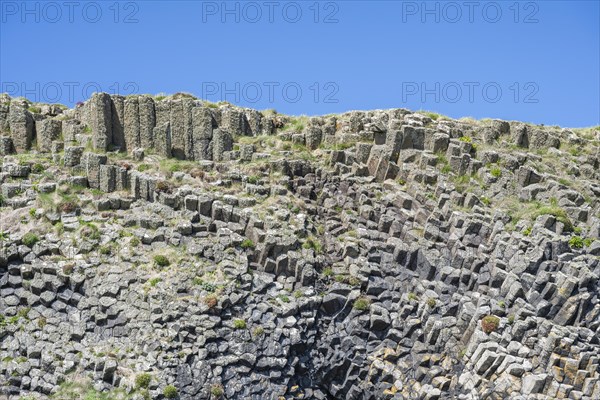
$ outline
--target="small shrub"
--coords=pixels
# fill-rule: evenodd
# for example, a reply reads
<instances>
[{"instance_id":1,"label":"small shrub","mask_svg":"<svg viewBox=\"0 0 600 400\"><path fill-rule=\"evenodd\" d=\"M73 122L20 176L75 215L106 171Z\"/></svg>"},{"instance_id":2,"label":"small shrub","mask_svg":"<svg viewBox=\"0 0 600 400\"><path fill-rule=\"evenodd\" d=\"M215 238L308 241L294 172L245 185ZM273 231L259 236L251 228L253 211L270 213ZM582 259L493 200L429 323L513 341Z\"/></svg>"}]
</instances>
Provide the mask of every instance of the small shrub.
<instances>
[{"instance_id":1,"label":"small shrub","mask_svg":"<svg viewBox=\"0 0 600 400\"><path fill-rule=\"evenodd\" d=\"M234 319L233 325L235 329L246 329L246 327L247 325L245 320L241 319L236 319L235 321Z\"/></svg>"},{"instance_id":2,"label":"small shrub","mask_svg":"<svg viewBox=\"0 0 600 400\"><path fill-rule=\"evenodd\" d=\"M490 334L492 332L496 331L499 325L500 319L496 316L492 315L488 315L482 319L481 325L483 330L486 334Z\"/></svg>"},{"instance_id":3,"label":"small shrub","mask_svg":"<svg viewBox=\"0 0 600 400\"><path fill-rule=\"evenodd\" d=\"M327 267L323 269L323 276L325 277L329 277L333 275L333 271L331 267Z\"/></svg>"},{"instance_id":4,"label":"small shrub","mask_svg":"<svg viewBox=\"0 0 600 400\"><path fill-rule=\"evenodd\" d=\"M506 306L505 301L500 301L499 300L498 305L500 308L505 308Z\"/></svg>"},{"instance_id":5,"label":"small shrub","mask_svg":"<svg viewBox=\"0 0 600 400\"><path fill-rule=\"evenodd\" d=\"M409 302L410 301L417 301L418 299L417 295L413 292L409 292L407 297L408 297Z\"/></svg>"},{"instance_id":6,"label":"small shrub","mask_svg":"<svg viewBox=\"0 0 600 400\"><path fill-rule=\"evenodd\" d=\"M157 182L156 181L155 191L161 193L171 193L172 191L172 186L168 181L162 180Z\"/></svg>"},{"instance_id":7,"label":"small shrub","mask_svg":"<svg viewBox=\"0 0 600 400\"><path fill-rule=\"evenodd\" d=\"M435 308L436 304L436 300L433 298L429 298L427 301L427 305L431 308Z\"/></svg>"},{"instance_id":8,"label":"small shrub","mask_svg":"<svg viewBox=\"0 0 600 400\"><path fill-rule=\"evenodd\" d=\"M61 201L58 206L58 209L63 213L72 213L76 211L78 207L78 204L74 201Z\"/></svg>"},{"instance_id":9,"label":"small shrub","mask_svg":"<svg viewBox=\"0 0 600 400\"><path fill-rule=\"evenodd\" d=\"M361 311L365 311L369 309L370 305L370 301L368 298L364 297L358 297L360 298L356 299L353 305L353 308Z\"/></svg>"},{"instance_id":10,"label":"small shrub","mask_svg":"<svg viewBox=\"0 0 600 400\"><path fill-rule=\"evenodd\" d=\"M192 168L189 173L193 178L197 178L202 179L205 177L205 172L198 168Z\"/></svg>"},{"instance_id":11,"label":"small shrub","mask_svg":"<svg viewBox=\"0 0 600 400\"><path fill-rule=\"evenodd\" d=\"M148 170L151 169L151 166L147 164L140 164L137 168L137 169L139 172L143 172Z\"/></svg>"},{"instance_id":12,"label":"small shrub","mask_svg":"<svg viewBox=\"0 0 600 400\"><path fill-rule=\"evenodd\" d=\"M132 237L130 240L130 245L135 247L139 245L140 243L140 239L136 237Z\"/></svg>"},{"instance_id":13,"label":"small shrub","mask_svg":"<svg viewBox=\"0 0 600 400\"><path fill-rule=\"evenodd\" d=\"M491 200L487 197L483 196L482 198L481 196L481 201L484 205L489 206L491 205Z\"/></svg>"},{"instance_id":14,"label":"small shrub","mask_svg":"<svg viewBox=\"0 0 600 400\"><path fill-rule=\"evenodd\" d=\"M586 247L590 247L593 242L593 239L589 238L585 238L583 241L584 246Z\"/></svg>"},{"instance_id":15,"label":"small shrub","mask_svg":"<svg viewBox=\"0 0 600 400\"><path fill-rule=\"evenodd\" d=\"M161 267L165 267L170 265L170 261L166 256L162 255L155 255L153 258L155 264Z\"/></svg>"},{"instance_id":16,"label":"small shrub","mask_svg":"<svg viewBox=\"0 0 600 400\"><path fill-rule=\"evenodd\" d=\"M459 138L459 142L460 141L468 143L472 143L472 138L468 136L463 136Z\"/></svg>"},{"instance_id":17,"label":"small shrub","mask_svg":"<svg viewBox=\"0 0 600 400\"><path fill-rule=\"evenodd\" d=\"M508 323L512 325L514 322L515 318L514 314L512 314L508 316Z\"/></svg>"},{"instance_id":18,"label":"small shrub","mask_svg":"<svg viewBox=\"0 0 600 400\"><path fill-rule=\"evenodd\" d=\"M22 238L22 243L26 246L31 248L40 240L38 236L35 234L30 232L25 234Z\"/></svg>"},{"instance_id":19,"label":"small shrub","mask_svg":"<svg viewBox=\"0 0 600 400\"><path fill-rule=\"evenodd\" d=\"M173 399L177 397L178 396L178 392L176 388L172 385L169 385L164 388L163 393L164 397L168 399Z\"/></svg>"},{"instance_id":20,"label":"small shrub","mask_svg":"<svg viewBox=\"0 0 600 400\"><path fill-rule=\"evenodd\" d=\"M211 393L213 397L219 398L223 396L224 392L223 386L219 384L213 384L211 387Z\"/></svg>"},{"instance_id":21,"label":"small shrub","mask_svg":"<svg viewBox=\"0 0 600 400\"><path fill-rule=\"evenodd\" d=\"M583 248L584 244L584 240L579 236L573 236L569 241L570 248L579 249Z\"/></svg>"},{"instance_id":22,"label":"small shrub","mask_svg":"<svg viewBox=\"0 0 600 400\"><path fill-rule=\"evenodd\" d=\"M246 240L243 240L240 246L243 249L254 249L255 247L255 245L253 241L249 239L244 239Z\"/></svg>"},{"instance_id":23,"label":"small shrub","mask_svg":"<svg viewBox=\"0 0 600 400\"><path fill-rule=\"evenodd\" d=\"M523 235L526 236L530 236L532 231L532 227L530 226L526 228L523 231Z\"/></svg>"},{"instance_id":24,"label":"small shrub","mask_svg":"<svg viewBox=\"0 0 600 400\"><path fill-rule=\"evenodd\" d=\"M151 381L151 375L148 373L141 373L136 376L135 380L135 384L138 389L144 389L148 388Z\"/></svg>"},{"instance_id":25,"label":"small shrub","mask_svg":"<svg viewBox=\"0 0 600 400\"><path fill-rule=\"evenodd\" d=\"M493 177L498 178L502 175L502 171L501 168L497 167L493 167L490 169L490 173Z\"/></svg>"},{"instance_id":26,"label":"small shrub","mask_svg":"<svg viewBox=\"0 0 600 400\"><path fill-rule=\"evenodd\" d=\"M298 290L296 290L293 294L293 296L297 299L302 297L303 295L302 291Z\"/></svg>"}]
</instances>

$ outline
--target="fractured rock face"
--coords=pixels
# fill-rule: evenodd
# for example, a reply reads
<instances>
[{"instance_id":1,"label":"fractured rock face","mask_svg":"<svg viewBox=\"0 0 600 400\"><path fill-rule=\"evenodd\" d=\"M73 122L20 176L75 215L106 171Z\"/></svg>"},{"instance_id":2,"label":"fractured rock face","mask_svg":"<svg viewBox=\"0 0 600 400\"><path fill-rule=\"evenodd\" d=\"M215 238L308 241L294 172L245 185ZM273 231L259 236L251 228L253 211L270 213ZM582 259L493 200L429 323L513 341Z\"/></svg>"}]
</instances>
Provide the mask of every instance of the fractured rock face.
<instances>
[{"instance_id":1,"label":"fractured rock face","mask_svg":"<svg viewBox=\"0 0 600 400\"><path fill-rule=\"evenodd\" d=\"M0 135L0 396L65 398L95 396L117 398L132 387L132 397L199 399L305 398L318 399L448 398L467 399L600 398L600 176L597 145L590 132L501 121L457 121L403 110L377 110L303 119L199 101L187 95L160 97L97 95L74 110L34 105L0 96L0 117L27 134L27 116L31 117L31 138L22 135L17 149L12 129Z\"/></svg>"}]
</instances>

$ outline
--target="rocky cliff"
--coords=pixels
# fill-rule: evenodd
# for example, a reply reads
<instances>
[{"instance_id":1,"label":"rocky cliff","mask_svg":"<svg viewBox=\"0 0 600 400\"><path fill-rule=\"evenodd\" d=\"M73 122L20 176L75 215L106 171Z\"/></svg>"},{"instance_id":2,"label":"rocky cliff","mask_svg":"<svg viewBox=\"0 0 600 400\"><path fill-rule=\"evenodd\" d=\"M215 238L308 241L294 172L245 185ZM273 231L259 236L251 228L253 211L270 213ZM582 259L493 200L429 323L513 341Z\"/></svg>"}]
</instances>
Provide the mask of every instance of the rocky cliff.
<instances>
[{"instance_id":1,"label":"rocky cliff","mask_svg":"<svg viewBox=\"0 0 600 400\"><path fill-rule=\"evenodd\" d=\"M411 399L600 399L600 130L551 127L496 120L450 119L436 114L398 109L357 112L319 117L295 117L200 101L184 93L165 97L96 95L73 109L0 96L0 398L11 399Z\"/></svg>"}]
</instances>

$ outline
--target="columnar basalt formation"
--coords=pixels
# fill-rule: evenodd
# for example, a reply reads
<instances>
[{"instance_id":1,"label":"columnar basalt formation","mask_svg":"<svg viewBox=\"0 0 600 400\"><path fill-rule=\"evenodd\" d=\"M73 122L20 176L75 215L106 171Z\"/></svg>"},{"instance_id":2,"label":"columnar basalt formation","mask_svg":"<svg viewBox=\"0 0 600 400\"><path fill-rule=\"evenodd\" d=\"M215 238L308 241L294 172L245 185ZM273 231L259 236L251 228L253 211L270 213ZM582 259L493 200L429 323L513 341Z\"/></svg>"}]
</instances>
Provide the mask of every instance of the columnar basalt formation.
<instances>
[{"instance_id":1,"label":"columnar basalt formation","mask_svg":"<svg viewBox=\"0 0 600 400\"><path fill-rule=\"evenodd\" d=\"M450 119L433 113L417 113L402 109L362 111L319 117L296 117L201 101L183 93L170 96L119 96L100 93L73 109L0 96L0 398L80 399L100 395L112 399L506 399L600 399L600 128L568 129L497 120Z\"/></svg>"}]
</instances>

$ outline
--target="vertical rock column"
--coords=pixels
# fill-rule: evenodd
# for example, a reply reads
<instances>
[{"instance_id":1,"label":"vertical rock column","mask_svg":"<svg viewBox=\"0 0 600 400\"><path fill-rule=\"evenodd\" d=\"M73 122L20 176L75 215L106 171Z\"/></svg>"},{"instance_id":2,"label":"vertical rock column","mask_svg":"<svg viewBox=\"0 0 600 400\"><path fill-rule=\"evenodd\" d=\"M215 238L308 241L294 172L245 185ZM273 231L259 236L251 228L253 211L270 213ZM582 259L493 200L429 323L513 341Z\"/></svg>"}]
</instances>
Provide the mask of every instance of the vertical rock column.
<instances>
[{"instance_id":1,"label":"vertical rock column","mask_svg":"<svg viewBox=\"0 0 600 400\"><path fill-rule=\"evenodd\" d=\"M171 152L172 156L178 159L185 159L185 146L186 140L184 122L184 109L182 100L173 100L170 105L170 119L169 117L171 136Z\"/></svg>"},{"instance_id":2,"label":"vertical rock column","mask_svg":"<svg viewBox=\"0 0 600 400\"><path fill-rule=\"evenodd\" d=\"M138 96L125 97L124 108L124 132L125 146L130 154L134 149L139 148L141 144L140 137L139 108Z\"/></svg>"},{"instance_id":3,"label":"vertical rock column","mask_svg":"<svg viewBox=\"0 0 600 400\"><path fill-rule=\"evenodd\" d=\"M7 119L14 147L17 153L20 153L29 150L34 137L34 121L32 115L27 109L27 103L25 100L13 99L10 105Z\"/></svg>"},{"instance_id":4,"label":"vertical rock column","mask_svg":"<svg viewBox=\"0 0 600 400\"><path fill-rule=\"evenodd\" d=\"M171 157L171 137L170 122L165 122L153 128L153 134L154 148L157 154L164 157Z\"/></svg>"},{"instance_id":5,"label":"vertical rock column","mask_svg":"<svg viewBox=\"0 0 600 400\"><path fill-rule=\"evenodd\" d=\"M154 147L153 136L153 130L156 125L155 105L152 97L147 95L139 97L138 101L139 113L139 126L140 146L145 149L150 149Z\"/></svg>"},{"instance_id":6,"label":"vertical rock column","mask_svg":"<svg viewBox=\"0 0 600 400\"><path fill-rule=\"evenodd\" d=\"M59 138L62 130L62 123L60 120L50 119L45 119L47 120L36 121L37 146L39 151L44 152L51 152L52 142Z\"/></svg>"},{"instance_id":7,"label":"vertical rock column","mask_svg":"<svg viewBox=\"0 0 600 400\"><path fill-rule=\"evenodd\" d=\"M263 120L261 112L254 110L246 110L245 115L247 122L248 130L248 134L252 136L260 136L263 130L262 120Z\"/></svg>"},{"instance_id":8,"label":"vertical rock column","mask_svg":"<svg viewBox=\"0 0 600 400\"><path fill-rule=\"evenodd\" d=\"M94 93L89 102L89 114L92 131L92 144L94 149L106 151L112 143L112 102L110 96L106 93Z\"/></svg>"},{"instance_id":9,"label":"vertical rock column","mask_svg":"<svg viewBox=\"0 0 600 400\"><path fill-rule=\"evenodd\" d=\"M100 188L100 166L106 164L107 160L107 156L105 155L90 153L84 153L84 165L88 180L89 186L92 188Z\"/></svg>"},{"instance_id":10,"label":"vertical rock column","mask_svg":"<svg viewBox=\"0 0 600 400\"><path fill-rule=\"evenodd\" d=\"M227 151L231 151L233 148L233 140L231 135L228 131L221 129L215 129L213 132L212 148L213 152L213 161L223 161L223 153Z\"/></svg>"},{"instance_id":11,"label":"vertical rock column","mask_svg":"<svg viewBox=\"0 0 600 400\"><path fill-rule=\"evenodd\" d=\"M234 136L241 136L246 134L250 130L248 126L248 122L244 113L237 109L232 108L228 108L223 110L222 116L221 127L227 131Z\"/></svg>"},{"instance_id":12,"label":"vertical rock column","mask_svg":"<svg viewBox=\"0 0 600 400\"><path fill-rule=\"evenodd\" d=\"M193 159L193 130L192 111L194 107L194 101L190 99L180 99L171 102L170 111L171 145L172 144L171 152L173 157L184 160L185 159Z\"/></svg>"},{"instance_id":13,"label":"vertical rock column","mask_svg":"<svg viewBox=\"0 0 600 400\"><path fill-rule=\"evenodd\" d=\"M10 107L11 99L7 94L0 94L0 134L4 134L9 132L8 116Z\"/></svg>"},{"instance_id":14,"label":"vertical rock column","mask_svg":"<svg viewBox=\"0 0 600 400\"><path fill-rule=\"evenodd\" d=\"M119 151L129 151L126 146L124 130L125 106L125 97L118 95L112 95L112 124L113 144L121 150Z\"/></svg>"},{"instance_id":15,"label":"vertical rock column","mask_svg":"<svg viewBox=\"0 0 600 400\"><path fill-rule=\"evenodd\" d=\"M183 98L183 109L185 146L184 148L185 154L185 158L188 160L194 160L193 128L193 110L195 107L195 101L188 98Z\"/></svg>"},{"instance_id":16,"label":"vertical rock column","mask_svg":"<svg viewBox=\"0 0 600 400\"><path fill-rule=\"evenodd\" d=\"M211 142L213 135L213 118L210 109L206 107L197 107L193 109L192 117L193 125L193 160L212 160L212 149Z\"/></svg>"}]
</instances>

